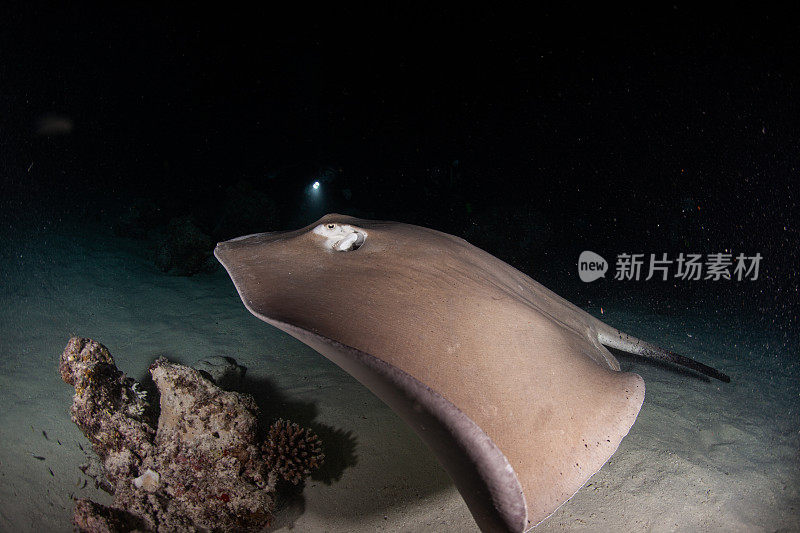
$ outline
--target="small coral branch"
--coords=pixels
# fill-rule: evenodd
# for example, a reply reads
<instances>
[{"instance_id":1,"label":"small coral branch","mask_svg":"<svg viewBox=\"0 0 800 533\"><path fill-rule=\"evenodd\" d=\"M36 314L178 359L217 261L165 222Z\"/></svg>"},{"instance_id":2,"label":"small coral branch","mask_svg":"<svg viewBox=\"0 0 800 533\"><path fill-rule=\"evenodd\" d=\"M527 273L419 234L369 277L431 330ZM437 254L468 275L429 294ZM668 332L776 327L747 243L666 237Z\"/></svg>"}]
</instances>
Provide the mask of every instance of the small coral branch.
<instances>
[{"instance_id":1,"label":"small coral branch","mask_svg":"<svg viewBox=\"0 0 800 533\"><path fill-rule=\"evenodd\" d=\"M312 432L288 421L279 420L269 430L266 442L259 441L258 410L252 396L221 390L195 369L158 359L149 369L160 395L158 419L141 385L117 369L108 349L93 340L74 337L70 340L60 360L60 371L64 381L75 387L71 417L88 438L100 459L114 499L110 508L87 500L78 500L74 516L75 525L82 531L257 531L268 525L272 518L276 480L282 478L297 484L322 464L321 442Z\"/></svg>"},{"instance_id":2,"label":"small coral branch","mask_svg":"<svg viewBox=\"0 0 800 533\"><path fill-rule=\"evenodd\" d=\"M321 442L317 435L310 430L283 419L279 419L271 425L265 442L262 446L268 468L272 471L278 473L284 479L296 485L311 473L322 465L324 460Z\"/></svg>"}]
</instances>

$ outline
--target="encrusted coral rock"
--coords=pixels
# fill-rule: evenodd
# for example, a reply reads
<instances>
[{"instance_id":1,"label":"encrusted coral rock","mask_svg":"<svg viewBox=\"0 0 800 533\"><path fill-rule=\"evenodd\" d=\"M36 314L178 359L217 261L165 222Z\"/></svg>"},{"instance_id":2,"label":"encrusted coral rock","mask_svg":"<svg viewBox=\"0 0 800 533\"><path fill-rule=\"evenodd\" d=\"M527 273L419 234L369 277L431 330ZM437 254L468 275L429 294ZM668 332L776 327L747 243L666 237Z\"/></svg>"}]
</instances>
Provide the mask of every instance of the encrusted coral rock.
<instances>
[{"instance_id":1,"label":"encrusted coral rock","mask_svg":"<svg viewBox=\"0 0 800 533\"><path fill-rule=\"evenodd\" d=\"M121 509L110 508L86 499L77 499L75 506L73 522L79 531L83 531L109 533L113 532L146 531L147 527L143 521L131 513Z\"/></svg>"},{"instance_id":2,"label":"encrusted coral rock","mask_svg":"<svg viewBox=\"0 0 800 533\"><path fill-rule=\"evenodd\" d=\"M74 523L82 531L129 531L133 529L163 532L192 531L258 531L271 521L276 482L279 476L297 483L322 461L320 445L316 436L294 424L282 421L270 430L270 440L263 444L259 439L257 405L249 395L223 391L194 369L159 359L150 366L150 373L160 393L160 413L156 422L146 396L137 383L117 370L107 349L91 339L72 338L61 358L61 377L76 388L72 410L73 418L90 440L101 461L114 496L113 504L110 508L87 500L77 500Z\"/></svg>"},{"instance_id":3,"label":"encrusted coral rock","mask_svg":"<svg viewBox=\"0 0 800 533\"><path fill-rule=\"evenodd\" d=\"M71 409L72 420L76 423L91 442L104 467L104 473L112 485L137 472L141 457L152 454L153 442L156 434L153 411L135 380L127 377L117 369L111 355L105 346L90 339L73 337L69 342L60 358L60 372L63 380L76 388Z\"/></svg>"},{"instance_id":4,"label":"encrusted coral rock","mask_svg":"<svg viewBox=\"0 0 800 533\"><path fill-rule=\"evenodd\" d=\"M163 485L162 494L182 505L182 513L195 524L202 525L211 524L220 530L256 530L265 526L271 517L273 489L262 476L266 466L258 445L257 420L257 408L251 396L223 391L201 376L197 370L158 359L149 370L161 394L161 409L156 440L158 454L151 468L159 473Z\"/></svg>"},{"instance_id":5,"label":"encrusted coral rock","mask_svg":"<svg viewBox=\"0 0 800 533\"><path fill-rule=\"evenodd\" d=\"M102 363L114 365L113 359L110 353L106 347L90 339L76 337L72 337L69 341L61 356L59 368L62 379L69 384L75 386L78 379L82 378L90 367L98 363Z\"/></svg>"},{"instance_id":6,"label":"encrusted coral rock","mask_svg":"<svg viewBox=\"0 0 800 533\"><path fill-rule=\"evenodd\" d=\"M313 471L322 465L324 458L319 438L311 431L287 420L279 419L271 425L263 449L266 456L269 469L279 474L284 479L296 485Z\"/></svg>"}]
</instances>

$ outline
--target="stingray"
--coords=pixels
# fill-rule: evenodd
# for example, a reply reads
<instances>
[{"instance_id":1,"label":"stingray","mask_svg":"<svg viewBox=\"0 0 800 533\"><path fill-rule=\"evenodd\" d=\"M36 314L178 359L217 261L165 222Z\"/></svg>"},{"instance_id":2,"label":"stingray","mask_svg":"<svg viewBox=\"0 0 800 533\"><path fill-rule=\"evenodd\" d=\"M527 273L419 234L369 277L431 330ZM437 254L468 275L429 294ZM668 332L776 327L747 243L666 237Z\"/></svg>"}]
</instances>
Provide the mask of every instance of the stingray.
<instances>
[{"instance_id":1,"label":"stingray","mask_svg":"<svg viewBox=\"0 0 800 533\"><path fill-rule=\"evenodd\" d=\"M364 220L331 213L303 229L250 235L217 244L215 255L228 272L246 308L257 317L295 337L343 368L378 396L406 421L432 450L454 482L479 527L484 531L525 531L537 525L573 496L609 459L633 424L644 400L645 384L638 374L620 371L620 365L607 347L678 364L726 382L729 378L715 369L634 338L602 322L499 259L457 237L422 227L394 222Z\"/></svg>"}]
</instances>

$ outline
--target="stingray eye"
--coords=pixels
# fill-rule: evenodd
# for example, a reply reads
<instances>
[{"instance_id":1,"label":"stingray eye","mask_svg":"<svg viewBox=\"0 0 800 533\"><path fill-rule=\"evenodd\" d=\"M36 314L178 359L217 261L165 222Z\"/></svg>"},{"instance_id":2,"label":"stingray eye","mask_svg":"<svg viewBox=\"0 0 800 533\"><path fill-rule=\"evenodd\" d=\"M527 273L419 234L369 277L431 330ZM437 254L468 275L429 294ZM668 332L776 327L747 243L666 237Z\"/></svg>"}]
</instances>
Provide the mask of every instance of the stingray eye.
<instances>
[{"instance_id":1,"label":"stingray eye","mask_svg":"<svg viewBox=\"0 0 800 533\"><path fill-rule=\"evenodd\" d=\"M327 224L322 224L313 229L313 233L325 237L324 246L328 250L341 252L354 251L360 248L364 243L368 234L359 228L348 225L341 225L333 223Z\"/></svg>"}]
</instances>

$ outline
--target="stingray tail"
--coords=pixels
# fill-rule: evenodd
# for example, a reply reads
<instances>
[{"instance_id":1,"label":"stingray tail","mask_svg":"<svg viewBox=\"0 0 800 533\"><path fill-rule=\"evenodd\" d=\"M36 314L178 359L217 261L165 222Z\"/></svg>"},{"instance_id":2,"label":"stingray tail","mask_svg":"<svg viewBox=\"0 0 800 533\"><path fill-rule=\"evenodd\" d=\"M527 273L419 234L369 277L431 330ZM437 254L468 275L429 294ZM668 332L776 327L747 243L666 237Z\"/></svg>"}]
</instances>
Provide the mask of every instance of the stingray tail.
<instances>
[{"instance_id":1,"label":"stingray tail","mask_svg":"<svg viewBox=\"0 0 800 533\"><path fill-rule=\"evenodd\" d=\"M726 383L730 382L729 376L713 368L692 359L658 347L622 332L597 320L599 341L605 346L648 358L679 365Z\"/></svg>"}]
</instances>

